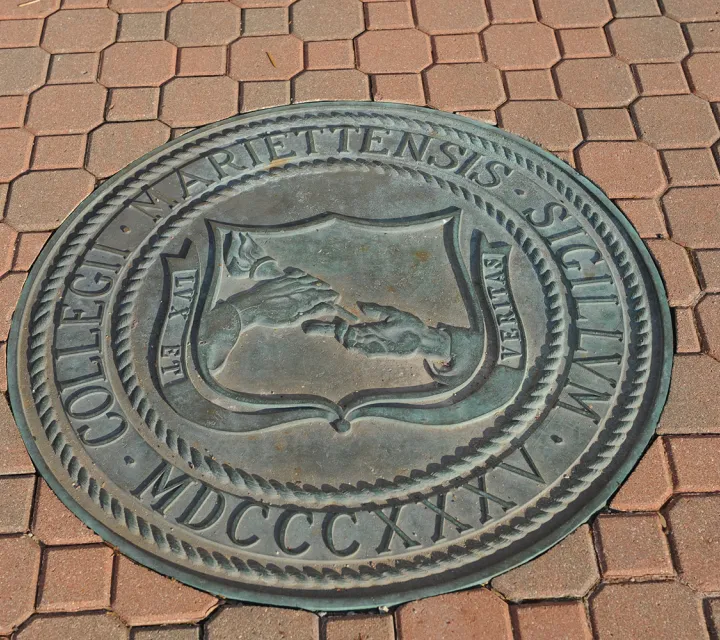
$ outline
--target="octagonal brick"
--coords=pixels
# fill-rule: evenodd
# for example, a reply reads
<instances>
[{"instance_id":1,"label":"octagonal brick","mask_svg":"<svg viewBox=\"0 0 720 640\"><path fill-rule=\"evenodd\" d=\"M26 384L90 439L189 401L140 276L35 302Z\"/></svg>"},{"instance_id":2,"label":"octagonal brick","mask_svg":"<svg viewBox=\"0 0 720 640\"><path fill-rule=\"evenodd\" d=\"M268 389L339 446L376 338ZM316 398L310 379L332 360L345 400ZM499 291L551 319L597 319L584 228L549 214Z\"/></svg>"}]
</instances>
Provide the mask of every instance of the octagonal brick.
<instances>
[{"instance_id":1,"label":"octagonal brick","mask_svg":"<svg viewBox=\"0 0 720 640\"><path fill-rule=\"evenodd\" d=\"M149 41L145 42L136 42L116 43L104 51L100 78L100 82L107 87L140 87L159 86L172 77L175 73L177 50L171 43L163 41Z\"/></svg>"},{"instance_id":2,"label":"octagonal brick","mask_svg":"<svg viewBox=\"0 0 720 640\"><path fill-rule=\"evenodd\" d=\"M0 634L11 634L14 628L30 616L34 608L36 587L38 578L41 551L39 544L28 536L0 538Z\"/></svg>"},{"instance_id":3,"label":"octagonal brick","mask_svg":"<svg viewBox=\"0 0 720 640\"><path fill-rule=\"evenodd\" d=\"M369 80L367 75L355 69L340 69L338 70L329 70L307 71L299 75L293 80L294 90L294 101L299 102L326 100L370 100Z\"/></svg>"},{"instance_id":4,"label":"octagonal brick","mask_svg":"<svg viewBox=\"0 0 720 640\"><path fill-rule=\"evenodd\" d=\"M326 618L325 635L325 640L355 640L359 638L367 640L393 640L395 636L393 618L392 614L346 615L330 616Z\"/></svg>"},{"instance_id":5,"label":"octagonal brick","mask_svg":"<svg viewBox=\"0 0 720 640\"><path fill-rule=\"evenodd\" d=\"M508 604L495 593L486 588L478 588L429 598L405 604L397 609L396 619L400 640L479 640L483 638L490 640L512 640L512 629Z\"/></svg>"},{"instance_id":6,"label":"octagonal brick","mask_svg":"<svg viewBox=\"0 0 720 640\"><path fill-rule=\"evenodd\" d=\"M613 509L620 511L657 511L665 504L672 494L673 490L673 480L663 440L658 437L645 453L630 475L623 483L610 504Z\"/></svg>"},{"instance_id":7,"label":"octagonal brick","mask_svg":"<svg viewBox=\"0 0 720 640\"><path fill-rule=\"evenodd\" d=\"M86 168L97 177L101 178L110 176L151 150L167 141L170 136L170 128L159 121L143 121L141 122L113 123L106 123L91 133L88 144L89 148Z\"/></svg>"},{"instance_id":8,"label":"octagonal brick","mask_svg":"<svg viewBox=\"0 0 720 640\"><path fill-rule=\"evenodd\" d=\"M160 120L173 127L192 127L223 119L235 115L238 111L238 83L225 76L220 77L197 77L175 78L163 87L160 111Z\"/></svg>"},{"instance_id":9,"label":"octagonal brick","mask_svg":"<svg viewBox=\"0 0 720 640\"><path fill-rule=\"evenodd\" d=\"M88 614L83 612L64 616L36 616L15 635L16 640L127 640L128 630L117 617L101 611Z\"/></svg>"},{"instance_id":10,"label":"octagonal brick","mask_svg":"<svg viewBox=\"0 0 720 640\"><path fill-rule=\"evenodd\" d=\"M28 465L27 472L32 472L33 468L29 460L26 449L20 436L4 396L0 394L0 449L7 458L0 463L0 473L7 472L13 473L15 467ZM0 280L0 341L7 341L14 309L19 298L26 277L25 273L9 273ZM2 386L7 387L6 375L3 376Z\"/></svg>"},{"instance_id":11,"label":"octagonal brick","mask_svg":"<svg viewBox=\"0 0 720 640\"><path fill-rule=\"evenodd\" d=\"M95 184L94 177L83 169L69 170L35 171L20 176L12 183L6 213L6 222L19 231L43 231L56 229L60 224L85 197L91 193Z\"/></svg>"},{"instance_id":12,"label":"octagonal brick","mask_svg":"<svg viewBox=\"0 0 720 640\"><path fill-rule=\"evenodd\" d=\"M646 243L659 267L664 282L669 303L671 307L691 307L701 291L687 249L669 239L648 239Z\"/></svg>"},{"instance_id":13,"label":"octagonal brick","mask_svg":"<svg viewBox=\"0 0 720 640\"><path fill-rule=\"evenodd\" d=\"M107 89L97 84L85 84L83 85L49 85L41 88L31 96L26 127L37 134L52 135L85 133L92 129L103 121Z\"/></svg>"},{"instance_id":14,"label":"octagonal brick","mask_svg":"<svg viewBox=\"0 0 720 640\"><path fill-rule=\"evenodd\" d=\"M101 539L64 505L44 480L40 480L37 487L31 529L32 535L46 546L63 545L83 545L88 543L101 542Z\"/></svg>"},{"instance_id":15,"label":"octagonal brick","mask_svg":"<svg viewBox=\"0 0 720 640\"><path fill-rule=\"evenodd\" d=\"M673 96L656 96L640 98L631 108L636 120L639 130L645 141L661 149L697 148L710 146L719 136L718 126L710 106L707 102L693 95L675 95Z\"/></svg>"},{"instance_id":16,"label":"octagonal brick","mask_svg":"<svg viewBox=\"0 0 720 640\"><path fill-rule=\"evenodd\" d=\"M8 182L28 168L31 153L33 144L33 136L27 131L23 129L0 129L0 182ZM1 249L6 249L3 245Z\"/></svg>"},{"instance_id":17,"label":"octagonal brick","mask_svg":"<svg viewBox=\"0 0 720 640\"><path fill-rule=\"evenodd\" d=\"M466 64L444 64L436 65L424 72L426 80L429 106L450 111L469 111L489 109L494 109L505 101L505 93L502 83L500 73L494 66L484 63L468 63Z\"/></svg>"},{"instance_id":18,"label":"octagonal brick","mask_svg":"<svg viewBox=\"0 0 720 640\"><path fill-rule=\"evenodd\" d=\"M511 132L524 137L541 146L551 151L560 151L572 149L582 141L582 134L575 109L559 101L512 101L507 103L500 108L500 115L503 127Z\"/></svg>"},{"instance_id":19,"label":"octagonal brick","mask_svg":"<svg viewBox=\"0 0 720 640\"><path fill-rule=\"evenodd\" d=\"M251 81L287 80L303 70L303 44L299 39L291 35L252 37L242 38L230 47L230 68L229 75L236 80Z\"/></svg>"},{"instance_id":20,"label":"octagonal brick","mask_svg":"<svg viewBox=\"0 0 720 640\"><path fill-rule=\"evenodd\" d=\"M720 186L672 188L663 196L663 204L665 208L673 240L682 245L692 248L704 248L713 249L720 246Z\"/></svg>"},{"instance_id":21,"label":"octagonal brick","mask_svg":"<svg viewBox=\"0 0 720 640\"><path fill-rule=\"evenodd\" d=\"M720 425L717 419L717 390L720 386L720 362L705 354L688 354L676 356L674 360L669 395L657 429L659 434L720 434Z\"/></svg>"},{"instance_id":22,"label":"octagonal brick","mask_svg":"<svg viewBox=\"0 0 720 640\"><path fill-rule=\"evenodd\" d=\"M47 52L37 47L30 48L0 49L0 95L7 96L28 94L45 82L50 56Z\"/></svg>"},{"instance_id":23,"label":"octagonal brick","mask_svg":"<svg viewBox=\"0 0 720 640\"><path fill-rule=\"evenodd\" d=\"M262 640L266 638L274 640L317 640L319 636L319 617L312 612L283 608L240 605L242 606L225 606L205 624L205 640L239 640L238 630L242 630L241 636ZM384 637L377 640L386 640Z\"/></svg>"},{"instance_id":24,"label":"octagonal brick","mask_svg":"<svg viewBox=\"0 0 720 640\"><path fill-rule=\"evenodd\" d=\"M706 295L696 306L695 311L701 333L704 337L708 350L708 354L716 359L720 359L720 294L714 294L712 295Z\"/></svg>"},{"instance_id":25,"label":"octagonal brick","mask_svg":"<svg viewBox=\"0 0 720 640\"><path fill-rule=\"evenodd\" d=\"M599 638L670 640L698 640L706 637L700 600L687 586L674 581L606 584L590 599L590 609Z\"/></svg>"},{"instance_id":26,"label":"octagonal brick","mask_svg":"<svg viewBox=\"0 0 720 640\"><path fill-rule=\"evenodd\" d=\"M720 592L720 531L717 526L720 515L720 495L707 495L681 496L669 504L666 516L672 532L671 544L678 563L679 574L686 584L701 592Z\"/></svg>"},{"instance_id":27,"label":"octagonal brick","mask_svg":"<svg viewBox=\"0 0 720 640\"><path fill-rule=\"evenodd\" d=\"M22 474L33 474L35 470L13 417L12 413L3 393L0 393L0 451L2 455L0 459L0 476ZM11 317L25 279L25 274L17 273L11 273L4 276L0 281L0 340L5 340L9 331ZM0 391L7 389L6 368L6 357L4 345L0 352Z\"/></svg>"},{"instance_id":28,"label":"octagonal brick","mask_svg":"<svg viewBox=\"0 0 720 640\"><path fill-rule=\"evenodd\" d=\"M271 8L284 7L293 4L296 0L231 0L229 1L241 8L264 8L266 7Z\"/></svg>"},{"instance_id":29,"label":"octagonal brick","mask_svg":"<svg viewBox=\"0 0 720 640\"><path fill-rule=\"evenodd\" d=\"M663 0L664 13L669 17L679 22L689 22L718 20L718 16L720 12L720 2L717 0Z\"/></svg>"},{"instance_id":30,"label":"octagonal brick","mask_svg":"<svg viewBox=\"0 0 720 640\"><path fill-rule=\"evenodd\" d=\"M12 269L15 258L14 254L16 250L16 246L18 238L17 232L7 224L0 222L0 246L7 248L7 249L0 259L0 279ZM4 365L3 356L0 356L0 365ZM0 390L3 390L4 384L0 382ZM2 530L2 519L0 516L0 530ZM4 370L0 375L5 375ZM0 502L2 502L2 497L0 497Z\"/></svg>"},{"instance_id":31,"label":"octagonal brick","mask_svg":"<svg viewBox=\"0 0 720 640\"><path fill-rule=\"evenodd\" d=\"M637 95L636 86L628 64L612 57L606 58L570 59L562 60L555 69L560 97L571 106L585 108L618 107L630 104Z\"/></svg>"},{"instance_id":32,"label":"octagonal brick","mask_svg":"<svg viewBox=\"0 0 720 640\"><path fill-rule=\"evenodd\" d=\"M710 101L720 101L720 52L714 52L710 53L699 53L692 56L686 61L687 71L689 75L696 94Z\"/></svg>"},{"instance_id":33,"label":"octagonal brick","mask_svg":"<svg viewBox=\"0 0 720 640\"><path fill-rule=\"evenodd\" d=\"M492 587L510 600L515 601L530 599L568 598L583 598L598 581L599 574L594 546L588 525L583 525L559 543L540 556L492 580Z\"/></svg>"},{"instance_id":34,"label":"octagonal brick","mask_svg":"<svg viewBox=\"0 0 720 640\"><path fill-rule=\"evenodd\" d=\"M179 47L186 47L220 45L229 43L240 36L241 18L240 8L228 3L211 2L203 3L183 4L174 8L168 15L167 39Z\"/></svg>"},{"instance_id":35,"label":"octagonal brick","mask_svg":"<svg viewBox=\"0 0 720 640\"><path fill-rule=\"evenodd\" d=\"M0 3L0 20L14 20L40 18L47 16L57 10L60 6L60 0L37 0L34 2L27 1L23 2L12 0L7 0Z\"/></svg>"},{"instance_id":36,"label":"octagonal brick","mask_svg":"<svg viewBox=\"0 0 720 640\"><path fill-rule=\"evenodd\" d=\"M198 621L206 617L217 603L217 599L211 595L194 589L152 571L133 562L124 556L119 556L115 571L115 583L112 608L128 625L177 624Z\"/></svg>"},{"instance_id":37,"label":"octagonal brick","mask_svg":"<svg viewBox=\"0 0 720 640\"><path fill-rule=\"evenodd\" d=\"M388 30L368 31L360 36L356 42L359 69L367 73L374 74L417 73L432 64L432 56L429 36L414 29L402 29L398 30Z\"/></svg>"},{"instance_id":38,"label":"octagonal brick","mask_svg":"<svg viewBox=\"0 0 720 640\"><path fill-rule=\"evenodd\" d=\"M160 12L166 11L179 4L182 0L109 0L109 7L114 10L120 13Z\"/></svg>"},{"instance_id":39,"label":"octagonal brick","mask_svg":"<svg viewBox=\"0 0 720 640\"><path fill-rule=\"evenodd\" d=\"M678 23L668 18L660 16L615 19L607 28L608 34L614 46L616 56L627 62L634 63L655 63L680 61L687 55L688 50L682 30Z\"/></svg>"},{"instance_id":40,"label":"octagonal brick","mask_svg":"<svg viewBox=\"0 0 720 640\"><path fill-rule=\"evenodd\" d=\"M306 41L339 40L351 39L361 33L365 27L363 11L363 3L358 0L299 0L293 4L291 11L291 27L294 34Z\"/></svg>"},{"instance_id":41,"label":"octagonal brick","mask_svg":"<svg viewBox=\"0 0 720 640\"><path fill-rule=\"evenodd\" d=\"M118 17L116 13L105 8L79 9L71 11L59 11L46 19L42 42L43 48L51 53L94 52L99 51L114 42L116 34Z\"/></svg>"},{"instance_id":42,"label":"octagonal brick","mask_svg":"<svg viewBox=\"0 0 720 640\"><path fill-rule=\"evenodd\" d=\"M540 20L555 29L592 27L602 26L613 18L608 0L537 0L537 6Z\"/></svg>"},{"instance_id":43,"label":"octagonal brick","mask_svg":"<svg viewBox=\"0 0 720 640\"><path fill-rule=\"evenodd\" d=\"M453 34L479 32L489 24L488 14L483 0L415 0L415 5L418 28L426 33L433 35L440 34Z\"/></svg>"},{"instance_id":44,"label":"octagonal brick","mask_svg":"<svg viewBox=\"0 0 720 640\"><path fill-rule=\"evenodd\" d=\"M526 603L513 607L513 618L514 626L521 640L592 640L592 634L589 627L584 601L571 600L567 601Z\"/></svg>"},{"instance_id":45,"label":"octagonal brick","mask_svg":"<svg viewBox=\"0 0 720 640\"><path fill-rule=\"evenodd\" d=\"M658 153L648 145L642 142L589 142L578 151L578 160L581 171L600 186L611 198L632 198L653 197L661 194L666 186L666 181Z\"/></svg>"},{"instance_id":46,"label":"octagonal brick","mask_svg":"<svg viewBox=\"0 0 720 640\"><path fill-rule=\"evenodd\" d=\"M484 31L482 35L487 53L488 61L503 70L525 70L549 68L561 58L553 30L546 26L539 23L528 23L526 24L501 24L493 25Z\"/></svg>"}]
</instances>

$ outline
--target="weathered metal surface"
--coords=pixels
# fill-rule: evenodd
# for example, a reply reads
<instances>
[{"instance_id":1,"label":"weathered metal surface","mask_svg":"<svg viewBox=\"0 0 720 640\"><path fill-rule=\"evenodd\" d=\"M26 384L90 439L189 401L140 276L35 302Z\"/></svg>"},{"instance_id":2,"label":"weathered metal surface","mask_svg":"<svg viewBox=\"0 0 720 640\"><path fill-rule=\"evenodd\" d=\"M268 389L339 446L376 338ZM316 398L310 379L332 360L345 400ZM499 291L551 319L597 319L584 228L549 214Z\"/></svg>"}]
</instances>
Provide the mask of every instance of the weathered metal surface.
<instances>
[{"instance_id":1,"label":"weathered metal surface","mask_svg":"<svg viewBox=\"0 0 720 640\"><path fill-rule=\"evenodd\" d=\"M102 185L62 226L33 269L14 321L9 352L13 410L34 460L62 500L88 524L130 556L164 573L215 593L248 600L330 609L388 604L475 584L527 560L562 538L606 502L648 443L666 395L672 351L668 308L656 269L630 225L598 189L552 156L513 135L465 119L408 106L335 103L273 109L234 118L188 134L148 155Z\"/></svg>"}]
</instances>

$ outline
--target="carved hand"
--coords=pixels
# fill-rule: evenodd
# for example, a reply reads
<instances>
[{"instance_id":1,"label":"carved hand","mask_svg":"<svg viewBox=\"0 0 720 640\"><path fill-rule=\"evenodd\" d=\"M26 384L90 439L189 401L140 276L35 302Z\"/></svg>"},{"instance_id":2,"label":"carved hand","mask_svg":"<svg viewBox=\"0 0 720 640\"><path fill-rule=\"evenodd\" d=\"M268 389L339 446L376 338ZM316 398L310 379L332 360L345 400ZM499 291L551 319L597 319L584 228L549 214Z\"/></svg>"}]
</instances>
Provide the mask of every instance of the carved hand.
<instances>
[{"instance_id":1,"label":"carved hand","mask_svg":"<svg viewBox=\"0 0 720 640\"><path fill-rule=\"evenodd\" d=\"M355 351L369 357L402 357L419 355L435 359L450 360L450 336L438 329L426 326L421 320L412 314L389 306L358 302L358 306L366 316L375 321L350 325L345 321L338 317L329 322L314 320L303 323L303 330L310 335L332 336L348 350Z\"/></svg>"},{"instance_id":2,"label":"carved hand","mask_svg":"<svg viewBox=\"0 0 720 640\"><path fill-rule=\"evenodd\" d=\"M340 296L328 284L298 269L288 267L281 276L267 280L263 280L250 289L229 300L239 312L243 330L255 325L274 327L290 326L304 319L331 315L334 311L333 302Z\"/></svg>"},{"instance_id":3,"label":"carved hand","mask_svg":"<svg viewBox=\"0 0 720 640\"><path fill-rule=\"evenodd\" d=\"M223 254L224 262L229 273L234 277L246 278L251 276L251 272L258 261L265 257L265 253L249 234L236 231L232 231L226 234L225 238Z\"/></svg>"}]
</instances>

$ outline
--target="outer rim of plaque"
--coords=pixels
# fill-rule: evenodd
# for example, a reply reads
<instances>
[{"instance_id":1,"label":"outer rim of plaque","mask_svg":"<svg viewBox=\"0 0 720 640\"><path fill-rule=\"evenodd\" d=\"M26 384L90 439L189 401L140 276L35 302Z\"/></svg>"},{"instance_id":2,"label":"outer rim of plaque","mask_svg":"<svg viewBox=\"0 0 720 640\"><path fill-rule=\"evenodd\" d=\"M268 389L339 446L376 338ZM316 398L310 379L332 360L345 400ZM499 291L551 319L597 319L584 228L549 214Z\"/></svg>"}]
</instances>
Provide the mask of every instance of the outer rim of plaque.
<instances>
[{"instance_id":1,"label":"outer rim of plaque","mask_svg":"<svg viewBox=\"0 0 720 640\"><path fill-rule=\"evenodd\" d=\"M350 611L394 605L486 584L493 578L511 569L522 565L550 549L587 521L605 506L636 465L652 440L668 396L674 353L674 338L670 309L664 284L653 258L638 233L623 213L598 186L548 151L522 137L495 126L452 113L419 106L388 102L342 101L319 101L263 109L237 115L199 127L152 150L114 174L78 204L55 231L33 263L14 311L7 346L7 373L10 407L28 452L37 470L67 508L106 542L131 559L161 574L220 597L257 604L307 609L313 611ZM390 109L413 114L418 118L438 116L492 132L502 131L588 190L625 231L628 240L641 258L657 294L663 338L663 366L659 374L658 391L643 427L637 432L633 446L628 449L624 461L599 491L570 518L531 545L492 566L492 570L461 575L429 583L428 578L421 578L422 586L370 594L368 588L359 587L346 596L336 590L319 588L302 593L254 587L238 582L212 578L165 560L144 550L111 530L84 510L50 470L38 449L25 419L17 377L17 351L22 313L33 286L54 246L64 237L64 233L95 199L98 191L113 186L150 157L220 126L256 118L259 114L273 116L310 108L320 111L342 108L355 109ZM464 568L470 570L471 562Z\"/></svg>"}]
</instances>

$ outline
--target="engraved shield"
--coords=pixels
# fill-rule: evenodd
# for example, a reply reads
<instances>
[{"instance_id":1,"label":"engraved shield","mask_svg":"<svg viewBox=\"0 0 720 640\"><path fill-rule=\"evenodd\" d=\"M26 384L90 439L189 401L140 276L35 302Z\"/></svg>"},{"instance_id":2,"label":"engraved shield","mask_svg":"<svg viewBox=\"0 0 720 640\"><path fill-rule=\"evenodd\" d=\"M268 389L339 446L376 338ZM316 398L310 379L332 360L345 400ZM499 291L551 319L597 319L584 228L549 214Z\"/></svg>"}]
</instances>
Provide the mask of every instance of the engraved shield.
<instances>
[{"instance_id":1,"label":"engraved shield","mask_svg":"<svg viewBox=\"0 0 720 640\"><path fill-rule=\"evenodd\" d=\"M449 425L466 423L510 400L517 389L523 365L521 330L518 326L516 356L498 364L499 349L496 322L483 285L493 268L501 268L506 249L489 247L479 232L473 232L467 265L458 239L463 210L451 208L393 220L367 220L328 212L290 224L274 226L240 226L208 221L211 251L197 294L189 304L184 356L188 379L185 384L168 386L168 398L187 407L188 381L210 402L251 419L213 421L213 428L243 431L282 426L305 419L326 418L337 430L348 430L353 419L370 416L415 424ZM166 268L177 275L187 267L187 260L179 264L168 260ZM447 303L439 308L435 303L438 289L445 292ZM275 288L279 294L268 303L261 292ZM287 309L305 294L307 308ZM172 290L167 304L181 306ZM498 257L483 262L482 256L499 251ZM304 292L297 288L299 280L307 283ZM267 307L258 321L257 308Z\"/></svg>"}]
</instances>

